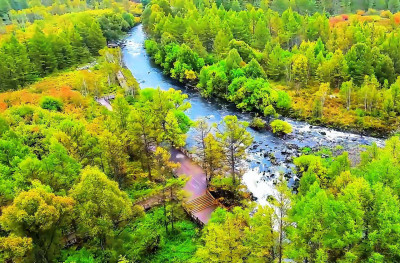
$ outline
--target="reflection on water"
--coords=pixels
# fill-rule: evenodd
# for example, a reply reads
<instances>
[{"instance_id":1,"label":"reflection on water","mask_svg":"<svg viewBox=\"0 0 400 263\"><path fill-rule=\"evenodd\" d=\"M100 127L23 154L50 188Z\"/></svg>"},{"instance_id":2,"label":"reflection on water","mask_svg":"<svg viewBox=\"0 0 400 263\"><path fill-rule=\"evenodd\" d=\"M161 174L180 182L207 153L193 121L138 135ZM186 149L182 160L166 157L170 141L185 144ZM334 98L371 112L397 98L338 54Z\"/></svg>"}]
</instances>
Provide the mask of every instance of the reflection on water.
<instances>
[{"instance_id":1,"label":"reflection on water","mask_svg":"<svg viewBox=\"0 0 400 263\"><path fill-rule=\"evenodd\" d=\"M274 191L273 183L281 171L285 173L289 178L289 183L293 184L297 177L291 172L293 165L291 162L292 157L299 156L301 148L305 147L316 148L323 146L335 147L336 145L340 145L347 149L352 149L360 145L367 145L375 142L379 145L383 145L383 140L349 133L336 131L331 129L315 126L311 126L305 122L297 121L286 118L293 128L293 134L288 138L284 140L275 136L271 133L267 131L258 131L248 128L254 138L254 143L250 150L247 162L248 168L248 172L244 175L243 180L249 189L262 205L265 201L266 197ZM250 121L252 117L250 114L237 111L234 106L226 102L214 99L210 101L202 98L199 93L163 75L161 70L151 61L144 48L145 33L143 32L142 25L137 25L130 33L126 40L126 45L123 51L123 56L125 64L131 71L140 84L141 88L153 87L151 88L159 87L164 90L171 88L179 90L188 95L188 99L192 106L187 115L194 120L201 117L206 117L211 122L220 122L225 115L237 115L240 120ZM188 142L189 147L191 142L189 133ZM271 163L271 156L273 156L273 160Z\"/></svg>"}]
</instances>

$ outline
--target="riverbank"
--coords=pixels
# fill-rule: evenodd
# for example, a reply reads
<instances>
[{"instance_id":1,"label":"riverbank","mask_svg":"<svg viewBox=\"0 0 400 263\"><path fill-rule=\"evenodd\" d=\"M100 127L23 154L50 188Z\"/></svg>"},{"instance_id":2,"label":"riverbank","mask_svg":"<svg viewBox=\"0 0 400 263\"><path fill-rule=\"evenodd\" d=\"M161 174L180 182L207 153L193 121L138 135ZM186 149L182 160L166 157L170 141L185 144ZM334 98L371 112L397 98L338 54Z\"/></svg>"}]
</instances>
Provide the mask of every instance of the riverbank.
<instances>
[{"instance_id":1,"label":"riverbank","mask_svg":"<svg viewBox=\"0 0 400 263\"><path fill-rule=\"evenodd\" d=\"M281 83L271 83L276 89L283 90L291 96L292 100L292 106L290 111L286 112L286 116L298 120L305 121L313 125L322 126L340 131L355 133L365 136L371 136L379 138L387 138L398 130L398 117L393 117L385 120L381 118L371 116L361 115L364 113L355 107L348 110L343 106L343 99L338 90L333 90L331 94L328 95L325 101L325 105L322 118L314 118L313 115L311 105L313 105L314 97L314 93L318 91L318 87L315 86L313 89L301 90L300 89L299 94L288 86Z\"/></svg>"},{"instance_id":2,"label":"riverbank","mask_svg":"<svg viewBox=\"0 0 400 263\"><path fill-rule=\"evenodd\" d=\"M335 111L335 106L340 103L338 96L332 95L335 96L327 99L328 109L325 116L322 118L313 118L311 110L303 106L312 104L312 99L309 98L309 101L305 101L298 97L291 96L292 100L292 107L286 111L277 111L284 118L289 118L298 121L303 121L312 126L318 126L327 128L342 132L347 132L364 136L386 139L398 129L397 119L395 120L395 124L388 125L384 125L383 121L369 116L364 116L363 123L369 124L369 127L361 127L354 110L348 111L344 109L339 112ZM196 83L185 81L180 83L186 87L201 94L200 90L197 88ZM263 112L246 112L255 116L262 116ZM219 99L224 100L224 103L235 105L234 103L219 97ZM273 121L273 118L266 117L265 120ZM287 92L288 88L284 89L279 89ZM156 65L161 71L162 69L157 65ZM203 99L210 100L210 98L205 98Z\"/></svg>"},{"instance_id":3,"label":"riverbank","mask_svg":"<svg viewBox=\"0 0 400 263\"><path fill-rule=\"evenodd\" d=\"M346 151L376 142L380 147L384 144L383 140L375 138L352 133L338 131L320 126L314 126L302 121L285 118L293 127L293 134L284 140L267 131L259 131L248 128L254 139L253 146L249 149L247 161L244 165L247 171L243 177L243 182L257 199L259 203L264 203L268 195L272 194L274 190L274 182L278 177L280 173L284 173L287 177L290 184L294 184L298 179L293 170L293 159L303 153L301 149L308 148L315 150L325 147L334 149L338 144ZM131 30L125 42L126 46L122 49L123 59L126 66L137 80L141 88L160 87L163 91L173 88L187 95L191 106L187 113L188 117L193 120L203 118L210 122L218 123L227 115L235 115L242 121L252 121L252 113L238 111L233 104L217 98L204 99L197 90L190 88L163 74L162 70L155 64L144 49L145 33L141 24ZM187 147L192 148L194 139L194 131L188 131Z\"/></svg>"},{"instance_id":4,"label":"riverbank","mask_svg":"<svg viewBox=\"0 0 400 263\"><path fill-rule=\"evenodd\" d=\"M231 50L229 54L220 56L211 52L201 56L184 41L174 41L163 44L148 27L147 29L152 38L146 40L145 45L146 50L153 60L157 64L163 69L163 73L185 85L195 87L206 97L219 97L236 104L240 110L251 111L258 111L259 115L275 116L275 110L284 116L306 121L310 123L347 131L355 132L359 134L386 137L396 131L400 120L400 116L394 108L396 104L390 96L389 87L381 88L374 76L366 77L366 84L345 84L351 85L345 99L343 92L339 92L340 83L326 83L315 76L304 83L294 78L282 78L279 83L272 81L274 75L266 74L271 70L262 55L256 50L246 46L246 50L252 54L250 59L242 49L241 43L232 40L227 48ZM394 90L400 83L400 79L392 85ZM374 88L367 87L370 80ZM370 89L374 90L374 94L368 93ZM294 63L291 59L285 63ZM307 74L303 72L297 75Z\"/></svg>"}]
</instances>

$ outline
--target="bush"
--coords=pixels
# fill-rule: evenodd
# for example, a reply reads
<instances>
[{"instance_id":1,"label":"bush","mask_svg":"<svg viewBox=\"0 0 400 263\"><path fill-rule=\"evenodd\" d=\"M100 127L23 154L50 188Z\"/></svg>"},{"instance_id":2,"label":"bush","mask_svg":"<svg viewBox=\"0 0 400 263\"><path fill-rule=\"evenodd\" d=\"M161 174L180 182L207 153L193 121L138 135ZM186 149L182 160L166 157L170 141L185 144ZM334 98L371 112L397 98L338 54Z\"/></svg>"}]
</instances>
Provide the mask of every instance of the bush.
<instances>
[{"instance_id":1,"label":"bush","mask_svg":"<svg viewBox=\"0 0 400 263\"><path fill-rule=\"evenodd\" d=\"M292 132L292 126L288 123L284 121L277 119L273 121L272 121L270 125L272 129L274 134L288 134Z\"/></svg>"},{"instance_id":2,"label":"bush","mask_svg":"<svg viewBox=\"0 0 400 263\"><path fill-rule=\"evenodd\" d=\"M279 109L289 109L291 106L291 99L289 95L286 92L282 91L278 91L278 100L276 104L276 107Z\"/></svg>"},{"instance_id":3,"label":"bush","mask_svg":"<svg viewBox=\"0 0 400 263\"><path fill-rule=\"evenodd\" d=\"M254 117L251 123L250 122L250 127L254 128L255 129L262 129L264 128L266 123L262 118L258 117Z\"/></svg>"},{"instance_id":4,"label":"bush","mask_svg":"<svg viewBox=\"0 0 400 263\"><path fill-rule=\"evenodd\" d=\"M265 107L264 112L264 116L269 117L276 117L277 114L276 111L272 105L267 105L269 106Z\"/></svg>"},{"instance_id":5,"label":"bush","mask_svg":"<svg viewBox=\"0 0 400 263\"><path fill-rule=\"evenodd\" d=\"M41 101L40 106L44 109L55 111L61 111L63 108L63 104L61 100L51 97L44 97Z\"/></svg>"},{"instance_id":6,"label":"bush","mask_svg":"<svg viewBox=\"0 0 400 263\"><path fill-rule=\"evenodd\" d=\"M383 18L391 18L393 16L391 12L388 10L383 10L382 12L381 10L380 16Z\"/></svg>"},{"instance_id":7,"label":"bush","mask_svg":"<svg viewBox=\"0 0 400 263\"><path fill-rule=\"evenodd\" d=\"M365 111L359 108L358 107L355 111L357 117L364 117L366 115Z\"/></svg>"}]
</instances>

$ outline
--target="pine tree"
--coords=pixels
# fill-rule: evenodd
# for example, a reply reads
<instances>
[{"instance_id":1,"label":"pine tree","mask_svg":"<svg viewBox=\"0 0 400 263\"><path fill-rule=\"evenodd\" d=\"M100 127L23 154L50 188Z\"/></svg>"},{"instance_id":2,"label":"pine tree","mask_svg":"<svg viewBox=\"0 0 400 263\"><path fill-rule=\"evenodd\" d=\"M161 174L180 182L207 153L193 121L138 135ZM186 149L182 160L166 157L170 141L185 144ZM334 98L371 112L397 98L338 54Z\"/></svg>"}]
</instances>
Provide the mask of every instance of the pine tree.
<instances>
[{"instance_id":1,"label":"pine tree","mask_svg":"<svg viewBox=\"0 0 400 263\"><path fill-rule=\"evenodd\" d=\"M253 47L256 48L261 51L264 49L267 42L270 36L269 33L268 29L265 22L261 19L259 19L256 25L254 34L253 39Z\"/></svg>"},{"instance_id":2,"label":"pine tree","mask_svg":"<svg viewBox=\"0 0 400 263\"><path fill-rule=\"evenodd\" d=\"M309 78L308 73L308 60L306 56L300 54L294 56L292 62L291 79L295 84L297 92L300 88L301 88L307 85L308 79Z\"/></svg>"},{"instance_id":3,"label":"pine tree","mask_svg":"<svg viewBox=\"0 0 400 263\"><path fill-rule=\"evenodd\" d=\"M1 17L7 14L8 12L11 8L10 4L8 0L0 0L0 17Z\"/></svg>"},{"instance_id":4,"label":"pine tree","mask_svg":"<svg viewBox=\"0 0 400 263\"><path fill-rule=\"evenodd\" d=\"M229 43L231 39L231 36L227 34L225 30L219 30L215 38L214 43L214 52L221 58L225 56L229 50Z\"/></svg>"},{"instance_id":5,"label":"pine tree","mask_svg":"<svg viewBox=\"0 0 400 263\"><path fill-rule=\"evenodd\" d=\"M58 66L58 69L62 69L67 68L75 64L75 57L73 51L73 49L66 36L63 32L60 36L52 35L51 38L51 42Z\"/></svg>"},{"instance_id":6,"label":"pine tree","mask_svg":"<svg viewBox=\"0 0 400 263\"><path fill-rule=\"evenodd\" d=\"M245 158L246 154L246 149L252 144L253 140L252 135L245 129L248 127L248 123L246 122L239 121L237 117L227 115L221 122L221 127L216 135L220 141L225 154L226 161L230 169L230 174L232 177L232 181L234 186L240 183L240 172L238 169L240 166L240 162Z\"/></svg>"},{"instance_id":7,"label":"pine tree","mask_svg":"<svg viewBox=\"0 0 400 263\"><path fill-rule=\"evenodd\" d=\"M89 59L90 55L90 53L87 47L84 43L82 38L80 34L76 29L75 26L68 31L67 36L71 45L72 51L74 56L71 60L72 62L77 63L85 62Z\"/></svg>"},{"instance_id":8,"label":"pine tree","mask_svg":"<svg viewBox=\"0 0 400 263\"><path fill-rule=\"evenodd\" d=\"M57 60L52 48L51 43L48 37L38 28L37 28L33 36L29 41L28 46L28 51L31 62L35 65L35 69L36 69L40 76L44 76L54 71L57 67Z\"/></svg>"},{"instance_id":9,"label":"pine tree","mask_svg":"<svg viewBox=\"0 0 400 263\"><path fill-rule=\"evenodd\" d=\"M103 48L106 44L106 40L104 36L98 23L93 21L88 31L88 35L85 42L88 47L91 54L94 55L98 55L98 51Z\"/></svg>"},{"instance_id":10,"label":"pine tree","mask_svg":"<svg viewBox=\"0 0 400 263\"><path fill-rule=\"evenodd\" d=\"M279 181L276 187L276 193L273 197L272 203L274 207L274 219L278 228L277 233L278 231L277 248L278 262L281 263L284 256L285 249L287 244L286 245L287 240L286 233L287 228L290 224L289 219L289 214L291 206L292 194L291 190L288 186L282 173L279 178Z\"/></svg>"},{"instance_id":11,"label":"pine tree","mask_svg":"<svg viewBox=\"0 0 400 263\"><path fill-rule=\"evenodd\" d=\"M34 79L35 74L26 50L26 47L18 41L14 35L13 35L9 41L4 43L1 49L0 72L0 81L3 90L15 89L26 84L30 82Z\"/></svg>"},{"instance_id":12,"label":"pine tree","mask_svg":"<svg viewBox=\"0 0 400 263\"><path fill-rule=\"evenodd\" d=\"M278 80L283 76L284 72L285 64L283 54L284 51L282 49L279 45L276 45L272 50L268 57L268 61L267 74L270 78L274 80Z\"/></svg>"}]
</instances>

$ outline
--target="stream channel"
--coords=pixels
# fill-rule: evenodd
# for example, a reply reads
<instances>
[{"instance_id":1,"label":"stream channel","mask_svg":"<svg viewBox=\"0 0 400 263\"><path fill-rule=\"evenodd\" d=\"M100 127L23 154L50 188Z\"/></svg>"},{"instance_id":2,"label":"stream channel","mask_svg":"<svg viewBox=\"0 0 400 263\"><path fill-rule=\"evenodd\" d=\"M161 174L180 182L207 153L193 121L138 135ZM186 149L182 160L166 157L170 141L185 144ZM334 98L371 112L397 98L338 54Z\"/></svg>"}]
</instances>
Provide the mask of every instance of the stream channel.
<instances>
[{"instance_id":1,"label":"stream channel","mask_svg":"<svg viewBox=\"0 0 400 263\"><path fill-rule=\"evenodd\" d=\"M305 122L283 118L293 126L293 133L285 139L280 138L267 131L259 131L248 128L254 138L253 144L248 151L247 170L243 177L243 181L260 204L265 204L267 196L273 194L274 186L280 172L284 173L290 185L295 184L298 179L293 171L292 159L300 155L303 148L308 147L314 150L323 147L334 149L338 144L345 150L349 151L349 155L358 154L357 149L362 145L369 145L375 141L379 146L384 146L384 140L317 126L313 126ZM123 58L125 64L139 83L141 88L154 88L159 87L163 90L173 88L189 96L187 100L191 103L191 107L186 114L193 120L200 118L205 118L211 122L219 122L227 115L237 115L240 120L251 122L252 117L251 113L242 113L231 104L222 100L202 98L199 92L180 83L163 74L161 69L153 62L146 52L144 45L146 35L141 24L132 29L124 41ZM188 141L188 146L191 146L193 132L189 132Z\"/></svg>"}]
</instances>

